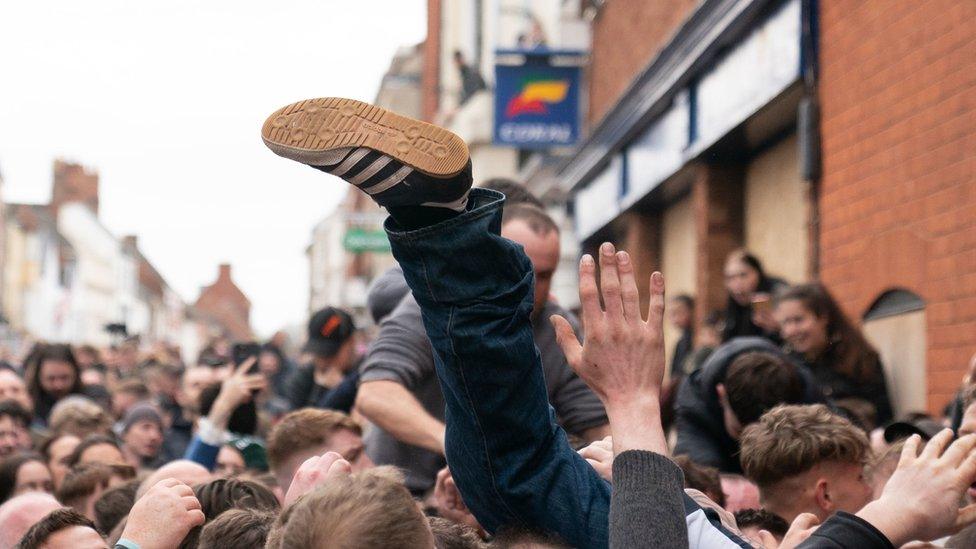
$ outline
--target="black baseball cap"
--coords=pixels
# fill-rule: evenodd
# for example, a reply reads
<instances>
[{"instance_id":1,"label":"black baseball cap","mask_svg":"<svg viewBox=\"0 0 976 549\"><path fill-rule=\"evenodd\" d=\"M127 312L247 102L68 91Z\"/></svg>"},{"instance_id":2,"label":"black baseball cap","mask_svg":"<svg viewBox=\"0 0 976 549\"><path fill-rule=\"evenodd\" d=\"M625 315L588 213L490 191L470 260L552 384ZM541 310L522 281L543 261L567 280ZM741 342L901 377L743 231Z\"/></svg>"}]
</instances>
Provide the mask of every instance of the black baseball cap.
<instances>
[{"instance_id":1,"label":"black baseball cap","mask_svg":"<svg viewBox=\"0 0 976 549\"><path fill-rule=\"evenodd\" d=\"M899 440L905 439L914 434L920 435L923 441L928 441L945 428L942 424L932 419L923 417L904 421L893 422L886 427L884 431L884 438L887 443L891 444Z\"/></svg>"},{"instance_id":2,"label":"black baseball cap","mask_svg":"<svg viewBox=\"0 0 976 549\"><path fill-rule=\"evenodd\" d=\"M319 356L328 357L334 356L345 342L354 334L355 327L352 317L345 311L332 307L326 307L311 316L308 326L308 337L303 351Z\"/></svg>"}]
</instances>

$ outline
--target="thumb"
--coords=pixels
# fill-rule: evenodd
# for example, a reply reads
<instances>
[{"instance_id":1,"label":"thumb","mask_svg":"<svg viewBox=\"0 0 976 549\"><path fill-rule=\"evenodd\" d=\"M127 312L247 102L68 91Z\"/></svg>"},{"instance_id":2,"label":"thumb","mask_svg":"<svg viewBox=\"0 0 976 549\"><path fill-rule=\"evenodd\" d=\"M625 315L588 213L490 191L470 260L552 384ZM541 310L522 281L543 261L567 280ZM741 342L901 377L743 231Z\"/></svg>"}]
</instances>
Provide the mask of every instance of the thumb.
<instances>
[{"instance_id":1,"label":"thumb","mask_svg":"<svg viewBox=\"0 0 976 549\"><path fill-rule=\"evenodd\" d=\"M569 322L563 317L559 315L552 315L549 320L553 325L558 343L562 350L569 364L576 370L581 361L582 355L582 348Z\"/></svg>"},{"instance_id":2,"label":"thumb","mask_svg":"<svg viewBox=\"0 0 976 549\"><path fill-rule=\"evenodd\" d=\"M973 524L976 523L976 504L971 504L959 510L957 517L954 531L956 532Z\"/></svg>"}]
</instances>

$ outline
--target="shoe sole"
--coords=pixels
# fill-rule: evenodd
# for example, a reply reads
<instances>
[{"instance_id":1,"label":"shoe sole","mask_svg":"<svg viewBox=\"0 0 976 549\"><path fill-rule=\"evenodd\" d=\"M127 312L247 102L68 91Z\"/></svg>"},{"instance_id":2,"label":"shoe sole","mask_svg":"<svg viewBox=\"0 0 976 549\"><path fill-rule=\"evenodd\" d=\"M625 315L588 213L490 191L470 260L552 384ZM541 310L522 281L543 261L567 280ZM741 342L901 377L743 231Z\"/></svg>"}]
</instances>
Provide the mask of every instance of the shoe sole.
<instances>
[{"instance_id":1,"label":"shoe sole","mask_svg":"<svg viewBox=\"0 0 976 549\"><path fill-rule=\"evenodd\" d=\"M354 100L341 98L318 98L297 102L280 109L267 118L262 128L262 137L265 143L275 154L310 165L327 165L335 155L330 153L338 149L353 147L365 147L378 151L431 176L444 178L454 176L465 168L469 155L466 143L454 133L431 124L406 117L376 106Z\"/></svg>"}]
</instances>

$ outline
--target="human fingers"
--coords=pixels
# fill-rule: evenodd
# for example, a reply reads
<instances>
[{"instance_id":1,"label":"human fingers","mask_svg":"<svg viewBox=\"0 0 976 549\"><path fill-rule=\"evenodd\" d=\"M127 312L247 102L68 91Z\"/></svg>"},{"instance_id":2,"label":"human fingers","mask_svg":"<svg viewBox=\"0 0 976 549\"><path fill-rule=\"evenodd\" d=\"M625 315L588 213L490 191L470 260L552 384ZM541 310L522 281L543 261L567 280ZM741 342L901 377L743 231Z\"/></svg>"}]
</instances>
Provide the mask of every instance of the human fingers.
<instances>
[{"instance_id":1,"label":"human fingers","mask_svg":"<svg viewBox=\"0 0 976 549\"><path fill-rule=\"evenodd\" d=\"M947 446L951 441L954 435L952 429L946 428L941 431L929 440L922 452L921 458L926 459L936 459L940 457Z\"/></svg>"},{"instance_id":2,"label":"human fingers","mask_svg":"<svg viewBox=\"0 0 976 549\"><path fill-rule=\"evenodd\" d=\"M602 311L600 304L599 295L595 278L595 263L593 257L586 253L580 260L579 271L579 293L581 305L581 312L585 328L588 332L596 327L602 318Z\"/></svg>"},{"instance_id":3,"label":"human fingers","mask_svg":"<svg viewBox=\"0 0 976 549\"><path fill-rule=\"evenodd\" d=\"M563 317L559 315L554 315L550 317L550 321L553 326L558 344L565 356L568 364L575 370L581 365L582 353L582 348L569 322Z\"/></svg>"},{"instance_id":4,"label":"human fingers","mask_svg":"<svg viewBox=\"0 0 976 549\"><path fill-rule=\"evenodd\" d=\"M665 281L663 275L659 272L653 272L650 278L649 287L649 313L647 321L649 325L663 330L663 321L665 309Z\"/></svg>"},{"instance_id":5,"label":"human fingers","mask_svg":"<svg viewBox=\"0 0 976 549\"><path fill-rule=\"evenodd\" d=\"M191 511L195 509L202 509L201 504L197 497L191 496L183 496L181 499L184 506L186 510Z\"/></svg>"},{"instance_id":6,"label":"human fingers","mask_svg":"<svg viewBox=\"0 0 976 549\"><path fill-rule=\"evenodd\" d=\"M952 442L948 449L944 452L941 459L949 463L952 467L957 468L964 464L964 460L969 457L976 445L976 434L968 434Z\"/></svg>"},{"instance_id":7,"label":"human fingers","mask_svg":"<svg viewBox=\"0 0 976 549\"><path fill-rule=\"evenodd\" d=\"M624 318L629 322L637 322L642 320L640 309L640 298L635 276L635 268L629 254L625 251L619 251L616 255L619 278L621 297Z\"/></svg>"},{"instance_id":8,"label":"human fingers","mask_svg":"<svg viewBox=\"0 0 976 549\"><path fill-rule=\"evenodd\" d=\"M234 375L237 376L241 376L246 375L249 369L254 365L256 361L256 357L252 356L247 359L235 368Z\"/></svg>"},{"instance_id":9,"label":"human fingers","mask_svg":"<svg viewBox=\"0 0 976 549\"><path fill-rule=\"evenodd\" d=\"M921 439L918 434L912 434L906 441L902 449L897 468L901 468L907 466L916 460L918 456L918 449Z\"/></svg>"},{"instance_id":10,"label":"human fingers","mask_svg":"<svg viewBox=\"0 0 976 549\"><path fill-rule=\"evenodd\" d=\"M623 320L623 308L621 300L621 288L617 266L617 259L614 246L608 242L604 242L600 247L599 259L600 267L600 288L607 317L612 322Z\"/></svg>"}]
</instances>

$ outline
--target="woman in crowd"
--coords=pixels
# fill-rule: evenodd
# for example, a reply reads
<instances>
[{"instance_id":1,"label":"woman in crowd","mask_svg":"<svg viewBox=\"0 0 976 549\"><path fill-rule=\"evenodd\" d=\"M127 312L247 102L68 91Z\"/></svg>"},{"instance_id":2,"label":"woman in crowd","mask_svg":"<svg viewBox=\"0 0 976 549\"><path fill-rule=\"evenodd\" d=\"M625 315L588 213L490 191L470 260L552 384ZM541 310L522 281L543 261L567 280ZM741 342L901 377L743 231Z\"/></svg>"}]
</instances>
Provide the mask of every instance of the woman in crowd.
<instances>
[{"instance_id":1,"label":"woman in crowd","mask_svg":"<svg viewBox=\"0 0 976 549\"><path fill-rule=\"evenodd\" d=\"M780 334L784 339L788 352L808 366L820 384L825 394L869 429L892 420L892 411L885 376L879 356L859 331L845 316L827 290L821 284L806 284L789 288L776 295L775 314L780 326Z\"/></svg>"},{"instance_id":2,"label":"woman in crowd","mask_svg":"<svg viewBox=\"0 0 976 549\"><path fill-rule=\"evenodd\" d=\"M40 448L41 452L47 460L47 464L52 476L54 488L57 489L70 467L69 460L77 447L81 442L80 438L72 434L61 434L52 436L45 441Z\"/></svg>"},{"instance_id":3,"label":"woman in crowd","mask_svg":"<svg viewBox=\"0 0 976 549\"><path fill-rule=\"evenodd\" d=\"M778 342L777 323L772 314L771 299L774 293L787 285L783 280L768 276L765 272L761 263L755 256L744 250L736 250L728 256L724 270L724 276L728 299L725 322L722 334L722 342L736 337L749 336L763 336Z\"/></svg>"},{"instance_id":4,"label":"woman in crowd","mask_svg":"<svg viewBox=\"0 0 976 549\"><path fill-rule=\"evenodd\" d=\"M84 394L79 367L71 347L65 344L38 344L25 362L26 378L28 389L35 406L35 419L46 426L51 410L58 401L71 394Z\"/></svg>"},{"instance_id":5,"label":"woman in crowd","mask_svg":"<svg viewBox=\"0 0 976 549\"><path fill-rule=\"evenodd\" d=\"M54 488L51 474L42 456L35 453L20 453L9 456L0 462L0 503L4 502L13 497L31 491L37 491L52 493Z\"/></svg>"}]
</instances>

